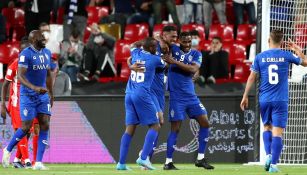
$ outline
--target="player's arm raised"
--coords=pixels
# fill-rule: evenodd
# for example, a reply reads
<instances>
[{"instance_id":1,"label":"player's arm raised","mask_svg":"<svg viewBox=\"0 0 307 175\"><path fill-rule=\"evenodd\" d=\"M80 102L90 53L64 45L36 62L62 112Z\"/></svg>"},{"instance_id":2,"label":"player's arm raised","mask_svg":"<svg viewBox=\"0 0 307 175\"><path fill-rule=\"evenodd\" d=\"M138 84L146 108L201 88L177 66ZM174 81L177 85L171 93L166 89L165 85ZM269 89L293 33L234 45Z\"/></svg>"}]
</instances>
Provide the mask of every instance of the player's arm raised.
<instances>
[{"instance_id":1,"label":"player's arm raised","mask_svg":"<svg viewBox=\"0 0 307 175\"><path fill-rule=\"evenodd\" d=\"M305 67L307 67L307 59L303 52L302 53L302 49L297 45L289 38L287 42L285 42L288 49L289 49L295 52L296 55L302 59L302 61L301 65Z\"/></svg>"},{"instance_id":2,"label":"player's arm raised","mask_svg":"<svg viewBox=\"0 0 307 175\"><path fill-rule=\"evenodd\" d=\"M194 61L193 63L189 65L190 64L185 64L182 62L176 60L170 55L164 55L163 54L162 59L169 64L175 64L181 69L187 72L194 74L199 70L200 66L198 63L197 65Z\"/></svg>"},{"instance_id":3,"label":"player's arm raised","mask_svg":"<svg viewBox=\"0 0 307 175\"><path fill-rule=\"evenodd\" d=\"M248 95L250 90L256 79L257 75L257 73L253 71L252 70L248 78L245 89L242 100L240 106L243 111L248 107Z\"/></svg>"},{"instance_id":4,"label":"player's arm raised","mask_svg":"<svg viewBox=\"0 0 307 175\"><path fill-rule=\"evenodd\" d=\"M48 95L49 93L51 108L53 105L53 87L52 74L51 69L48 69L47 72L46 86L48 90Z\"/></svg>"},{"instance_id":5,"label":"player's arm raised","mask_svg":"<svg viewBox=\"0 0 307 175\"><path fill-rule=\"evenodd\" d=\"M18 79L20 82L20 83L29 88L35 91L35 92L43 94L47 92L48 90L46 88L40 87L34 85L28 81L25 75L27 71L27 68L25 67L18 67Z\"/></svg>"}]
</instances>

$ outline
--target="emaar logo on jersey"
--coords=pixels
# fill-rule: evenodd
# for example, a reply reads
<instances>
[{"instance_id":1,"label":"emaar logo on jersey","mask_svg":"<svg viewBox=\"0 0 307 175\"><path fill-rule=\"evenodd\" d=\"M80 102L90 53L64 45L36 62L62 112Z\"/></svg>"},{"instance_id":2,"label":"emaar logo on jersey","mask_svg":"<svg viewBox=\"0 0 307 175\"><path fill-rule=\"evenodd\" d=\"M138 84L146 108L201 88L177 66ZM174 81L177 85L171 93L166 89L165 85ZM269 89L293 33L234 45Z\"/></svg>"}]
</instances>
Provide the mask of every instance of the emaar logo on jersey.
<instances>
[{"instance_id":1,"label":"emaar logo on jersey","mask_svg":"<svg viewBox=\"0 0 307 175\"><path fill-rule=\"evenodd\" d=\"M49 65L33 65L33 70L44 70L49 68Z\"/></svg>"}]
</instances>

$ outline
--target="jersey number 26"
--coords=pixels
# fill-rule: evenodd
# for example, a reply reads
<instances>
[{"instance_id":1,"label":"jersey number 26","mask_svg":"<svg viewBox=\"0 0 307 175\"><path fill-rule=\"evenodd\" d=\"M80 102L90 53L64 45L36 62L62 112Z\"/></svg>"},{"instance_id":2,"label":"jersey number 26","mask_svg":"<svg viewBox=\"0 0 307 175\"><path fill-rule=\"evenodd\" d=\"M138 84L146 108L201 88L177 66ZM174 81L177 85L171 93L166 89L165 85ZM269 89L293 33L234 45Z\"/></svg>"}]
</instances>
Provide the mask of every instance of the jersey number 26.
<instances>
[{"instance_id":1,"label":"jersey number 26","mask_svg":"<svg viewBox=\"0 0 307 175\"><path fill-rule=\"evenodd\" d=\"M146 75L142 72L139 72L131 71L131 75L130 76L131 80L136 82L139 83L144 82L145 76Z\"/></svg>"}]
</instances>

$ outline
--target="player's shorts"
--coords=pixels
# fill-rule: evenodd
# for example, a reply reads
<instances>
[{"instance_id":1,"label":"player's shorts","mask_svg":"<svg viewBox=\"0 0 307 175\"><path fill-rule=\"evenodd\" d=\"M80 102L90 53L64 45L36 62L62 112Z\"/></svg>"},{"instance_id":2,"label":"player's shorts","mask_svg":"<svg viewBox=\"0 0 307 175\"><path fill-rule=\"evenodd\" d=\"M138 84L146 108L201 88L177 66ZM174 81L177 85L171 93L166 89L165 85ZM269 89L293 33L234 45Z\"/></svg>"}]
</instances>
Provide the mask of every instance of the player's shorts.
<instances>
[{"instance_id":1,"label":"player's shorts","mask_svg":"<svg viewBox=\"0 0 307 175\"><path fill-rule=\"evenodd\" d=\"M157 112L162 112L164 111L165 101L165 95L163 89L162 91L153 89L151 89L151 93L150 91L152 98L152 99L154 103L157 110Z\"/></svg>"},{"instance_id":2,"label":"player's shorts","mask_svg":"<svg viewBox=\"0 0 307 175\"><path fill-rule=\"evenodd\" d=\"M287 124L288 116L288 102L284 101L279 101L277 102L260 102L260 110L263 124L266 125L273 125L274 127L278 127L285 128Z\"/></svg>"},{"instance_id":3,"label":"player's shorts","mask_svg":"<svg viewBox=\"0 0 307 175\"><path fill-rule=\"evenodd\" d=\"M137 124L146 125L155 124L159 122L158 117L155 106L153 102L150 94L146 94L142 93L144 94L126 94L125 99L126 119L126 125L139 125Z\"/></svg>"},{"instance_id":4,"label":"player's shorts","mask_svg":"<svg viewBox=\"0 0 307 175\"><path fill-rule=\"evenodd\" d=\"M45 94L31 95L20 95L20 112L21 120L23 121L27 121L32 120L39 114L45 114L50 116L51 114L51 108L49 96L46 92Z\"/></svg>"},{"instance_id":5,"label":"player's shorts","mask_svg":"<svg viewBox=\"0 0 307 175\"><path fill-rule=\"evenodd\" d=\"M16 129L21 128L21 125L22 121L21 123L20 111L19 107L16 107L10 106L9 113L11 117L11 120L13 128Z\"/></svg>"},{"instance_id":6,"label":"player's shorts","mask_svg":"<svg viewBox=\"0 0 307 175\"><path fill-rule=\"evenodd\" d=\"M207 115L207 112L205 108L198 98L196 96L192 98L182 99L170 99L169 115L169 121L181 121L185 119L186 117L186 113L190 118L194 119L202 115Z\"/></svg>"}]
</instances>

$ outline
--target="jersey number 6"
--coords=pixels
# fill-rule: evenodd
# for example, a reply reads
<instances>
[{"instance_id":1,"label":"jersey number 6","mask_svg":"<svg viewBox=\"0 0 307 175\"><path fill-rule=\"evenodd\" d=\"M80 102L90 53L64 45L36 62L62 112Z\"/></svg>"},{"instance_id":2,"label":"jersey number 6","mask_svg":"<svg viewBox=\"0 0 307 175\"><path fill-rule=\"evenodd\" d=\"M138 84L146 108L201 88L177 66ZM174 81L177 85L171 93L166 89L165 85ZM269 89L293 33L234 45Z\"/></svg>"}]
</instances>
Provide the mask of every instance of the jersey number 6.
<instances>
[{"instance_id":1,"label":"jersey number 6","mask_svg":"<svg viewBox=\"0 0 307 175\"><path fill-rule=\"evenodd\" d=\"M278 70L278 66L275 64L271 64L273 65L269 65L268 67L269 83L272 84L278 84L279 80L279 77L277 72L276 71Z\"/></svg>"}]
</instances>

